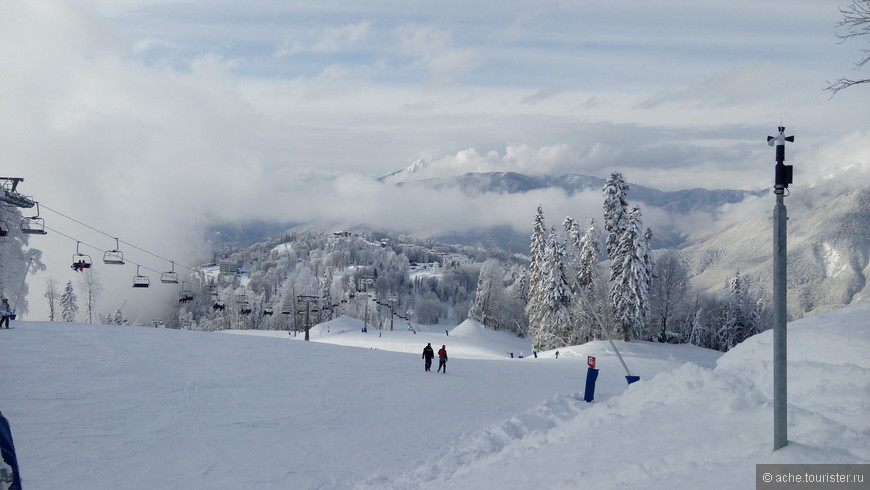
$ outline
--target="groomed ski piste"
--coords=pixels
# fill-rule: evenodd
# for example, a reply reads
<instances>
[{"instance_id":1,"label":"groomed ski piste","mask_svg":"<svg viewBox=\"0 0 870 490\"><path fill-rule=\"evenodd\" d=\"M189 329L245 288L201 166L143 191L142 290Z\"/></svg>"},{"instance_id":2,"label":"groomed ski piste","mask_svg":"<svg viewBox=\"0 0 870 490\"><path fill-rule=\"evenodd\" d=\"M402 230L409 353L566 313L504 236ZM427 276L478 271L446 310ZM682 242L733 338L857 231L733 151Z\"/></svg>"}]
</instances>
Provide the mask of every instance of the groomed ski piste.
<instances>
[{"instance_id":1,"label":"groomed ski piste","mask_svg":"<svg viewBox=\"0 0 870 490\"><path fill-rule=\"evenodd\" d=\"M17 321L14 329L0 331L0 408L12 427L23 484L25 489L481 489L485 488L708 489L754 488L756 463L870 463L870 302L789 323L789 446L772 452L772 332L761 333L724 354L691 346L616 342L630 370L642 380L629 386L622 366L606 341L584 345L530 356L527 342L466 322L446 332L379 331L371 326L363 335L360 322L344 318L313 328L310 343L282 332L196 332L137 327ZM436 348L446 344L450 358L446 374L424 371L421 351L428 341ZM594 404L582 401L587 355L595 355L600 372Z\"/></svg>"}]
</instances>

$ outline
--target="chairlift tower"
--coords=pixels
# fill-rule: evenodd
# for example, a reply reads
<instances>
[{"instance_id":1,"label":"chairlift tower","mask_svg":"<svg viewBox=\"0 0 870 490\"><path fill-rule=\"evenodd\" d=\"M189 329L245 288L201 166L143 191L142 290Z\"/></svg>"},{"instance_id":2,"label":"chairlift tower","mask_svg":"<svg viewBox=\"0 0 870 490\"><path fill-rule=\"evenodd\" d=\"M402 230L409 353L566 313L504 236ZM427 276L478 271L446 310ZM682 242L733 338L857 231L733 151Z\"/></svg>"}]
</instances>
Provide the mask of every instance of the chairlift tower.
<instances>
[{"instance_id":1,"label":"chairlift tower","mask_svg":"<svg viewBox=\"0 0 870 490\"><path fill-rule=\"evenodd\" d=\"M36 203L33 199L28 196L25 196L17 192L17 185L25 180L23 178L15 177L0 177L0 188L3 192L0 192L0 201L17 207L26 208L32 208Z\"/></svg>"},{"instance_id":2,"label":"chairlift tower","mask_svg":"<svg viewBox=\"0 0 870 490\"><path fill-rule=\"evenodd\" d=\"M784 202L784 196L788 194L788 185L792 183L793 166L784 164L785 158L785 142L794 142L794 136L784 136L785 128L779 125L777 136L767 136L768 144L776 149L775 185L774 190L776 202L773 214L773 294L774 309L773 314L774 338L773 342L774 388L774 451L788 445L787 428L787 283L787 212Z\"/></svg>"},{"instance_id":3,"label":"chairlift tower","mask_svg":"<svg viewBox=\"0 0 870 490\"><path fill-rule=\"evenodd\" d=\"M374 276L363 276L359 282L364 286L365 299L364 322L364 330L367 331L368 309L369 298L368 289L369 286L374 283Z\"/></svg>"},{"instance_id":4,"label":"chairlift tower","mask_svg":"<svg viewBox=\"0 0 870 490\"><path fill-rule=\"evenodd\" d=\"M320 300L319 296L311 295L297 295L297 303L305 303L305 310L300 312L305 312L305 335L304 340L309 342L310 338L309 332L311 325L310 319L311 305L313 303L318 303Z\"/></svg>"}]
</instances>

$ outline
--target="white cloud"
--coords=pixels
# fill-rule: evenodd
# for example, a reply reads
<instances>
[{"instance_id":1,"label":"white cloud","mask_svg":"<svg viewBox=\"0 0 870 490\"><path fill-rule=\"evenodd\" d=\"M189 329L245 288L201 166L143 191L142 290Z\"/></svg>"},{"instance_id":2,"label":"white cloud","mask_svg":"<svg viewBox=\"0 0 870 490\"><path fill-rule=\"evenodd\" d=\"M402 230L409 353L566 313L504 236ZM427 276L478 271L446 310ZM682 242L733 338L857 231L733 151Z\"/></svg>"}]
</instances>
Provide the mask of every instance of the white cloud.
<instances>
[{"instance_id":1,"label":"white cloud","mask_svg":"<svg viewBox=\"0 0 870 490\"><path fill-rule=\"evenodd\" d=\"M475 69L479 64L478 56L473 48L458 48L454 46L452 30L442 29L429 25L406 24L396 28L394 32L401 48L404 52L417 58L422 65L430 74L433 79L439 82L449 81L458 75Z\"/></svg>"},{"instance_id":2,"label":"white cloud","mask_svg":"<svg viewBox=\"0 0 870 490\"><path fill-rule=\"evenodd\" d=\"M369 34L371 24L367 20L356 23L332 27L327 27L317 30L309 30L303 33L294 33L287 37L274 55L278 58L307 52L318 53L335 53L343 51L352 47L359 42L365 41Z\"/></svg>"},{"instance_id":3,"label":"white cloud","mask_svg":"<svg viewBox=\"0 0 870 490\"><path fill-rule=\"evenodd\" d=\"M134 54L142 54L154 51L165 50L178 51L181 47L180 45L169 40L150 37L136 41L132 46L130 51Z\"/></svg>"}]
</instances>

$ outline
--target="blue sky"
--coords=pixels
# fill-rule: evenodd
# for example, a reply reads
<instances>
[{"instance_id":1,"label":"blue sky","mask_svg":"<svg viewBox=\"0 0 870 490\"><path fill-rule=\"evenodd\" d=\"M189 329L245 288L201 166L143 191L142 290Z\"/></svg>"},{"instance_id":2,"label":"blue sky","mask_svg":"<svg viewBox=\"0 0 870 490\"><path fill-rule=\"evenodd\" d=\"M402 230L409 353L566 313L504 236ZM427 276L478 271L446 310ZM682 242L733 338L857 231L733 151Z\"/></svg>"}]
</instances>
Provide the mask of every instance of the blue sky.
<instances>
[{"instance_id":1,"label":"blue sky","mask_svg":"<svg viewBox=\"0 0 870 490\"><path fill-rule=\"evenodd\" d=\"M666 190L695 187L761 189L772 185L773 153L764 140L781 123L797 138L786 156L795 166L795 185L813 186L833 179L850 186L870 184L870 89L858 85L833 97L822 89L841 75L868 76L852 70L866 44L837 42L834 25L841 18L836 0L808 0L701 2L685 0L635 1L423 1L134 0L10 0L0 10L0 154L6 174L25 177L23 191L53 207L169 257L180 247L194 256L202 227L210 222L258 219L293 221L316 219L400 226L409 231L494 224L528 227L537 205L582 219L597 212L599 195L572 199L552 194L470 201L463 196L413 195L379 185L373 180L423 158L432 172L515 171L533 174L570 172L603 177L618 169L630 181Z\"/></svg>"}]
</instances>

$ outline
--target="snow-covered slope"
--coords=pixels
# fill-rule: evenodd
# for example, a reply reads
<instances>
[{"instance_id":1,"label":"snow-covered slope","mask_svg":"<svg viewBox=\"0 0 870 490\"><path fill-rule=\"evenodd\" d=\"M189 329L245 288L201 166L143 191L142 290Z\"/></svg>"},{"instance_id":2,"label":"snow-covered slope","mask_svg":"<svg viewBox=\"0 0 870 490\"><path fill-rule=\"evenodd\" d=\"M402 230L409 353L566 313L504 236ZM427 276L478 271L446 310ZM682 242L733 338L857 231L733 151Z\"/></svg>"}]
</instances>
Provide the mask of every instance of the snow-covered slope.
<instances>
[{"instance_id":1,"label":"snow-covered slope","mask_svg":"<svg viewBox=\"0 0 870 490\"><path fill-rule=\"evenodd\" d=\"M788 261L789 313L792 318L870 299L867 280L870 270L870 186L840 196L816 206L806 212L790 214L788 225ZM681 251L688 260L693 283L701 288L718 292L736 271L750 278L757 291L772 291L772 226L768 215L767 219L756 219L743 221L723 231L708 233L694 244Z\"/></svg>"},{"instance_id":2,"label":"snow-covered slope","mask_svg":"<svg viewBox=\"0 0 870 490\"><path fill-rule=\"evenodd\" d=\"M312 331L313 342L303 342L279 331L271 337L81 324L14 322L15 329L2 331L0 409L11 423L25 488L76 490L170 488L200 489L497 488L637 488L708 489L753 488L756 462L870 463L870 359L870 302L790 323L789 327L789 447L772 454L770 331L752 338L724 355L695 347L642 343L617 343L630 369L642 379L628 388L623 369L606 342L565 349L558 360L551 351L522 359L498 358L502 339L472 324L459 325L448 334L402 331L361 333L351 320ZM420 353L428 338L448 347L448 374L424 372ZM600 372L595 404L581 401L587 354L597 355ZM358 343L365 349L333 344Z\"/></svg>"}]
</instances>

